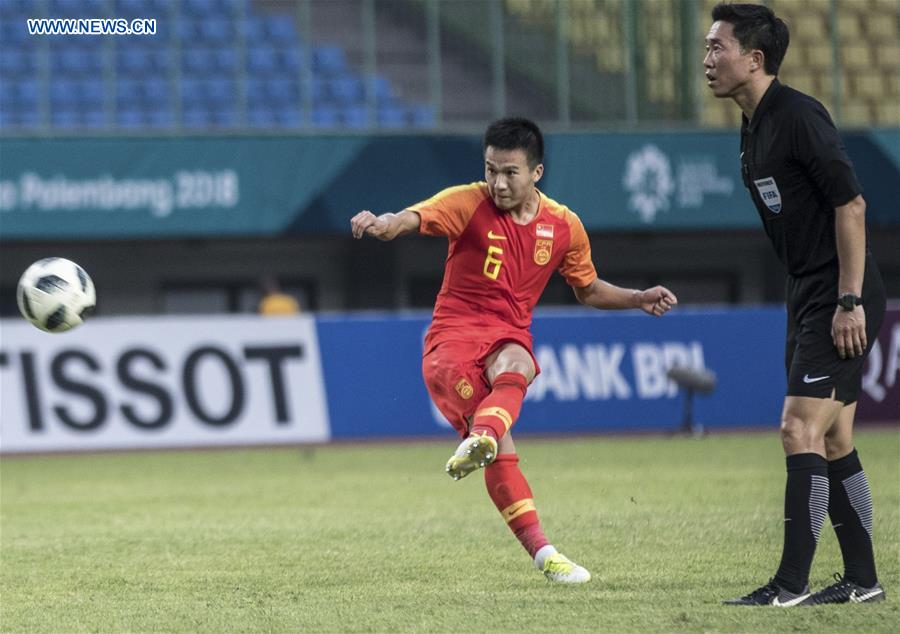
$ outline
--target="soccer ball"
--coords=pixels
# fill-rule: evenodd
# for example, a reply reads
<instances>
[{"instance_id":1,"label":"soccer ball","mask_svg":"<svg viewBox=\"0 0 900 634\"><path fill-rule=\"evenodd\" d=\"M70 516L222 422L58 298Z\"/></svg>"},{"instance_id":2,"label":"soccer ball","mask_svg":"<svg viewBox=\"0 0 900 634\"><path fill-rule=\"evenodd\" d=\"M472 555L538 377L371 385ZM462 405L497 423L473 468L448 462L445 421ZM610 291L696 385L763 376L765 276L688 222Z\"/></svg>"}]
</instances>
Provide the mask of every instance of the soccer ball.
<instances>
[{"instance_id":1,"label":"soccer ball","mask_svg":"<svg viewBox=\"0 0 900 634\"><path fill-rule=\"evenodd\" d=\"M93 312L96 302L96 295L93 283L83 268L68 259L53 257L41 259L28 267L19 280L17 290L17 301L20 312L28 321L41 330L56 333L67 331L83 323L84 319Z\"/></svg>"}]
</instances>

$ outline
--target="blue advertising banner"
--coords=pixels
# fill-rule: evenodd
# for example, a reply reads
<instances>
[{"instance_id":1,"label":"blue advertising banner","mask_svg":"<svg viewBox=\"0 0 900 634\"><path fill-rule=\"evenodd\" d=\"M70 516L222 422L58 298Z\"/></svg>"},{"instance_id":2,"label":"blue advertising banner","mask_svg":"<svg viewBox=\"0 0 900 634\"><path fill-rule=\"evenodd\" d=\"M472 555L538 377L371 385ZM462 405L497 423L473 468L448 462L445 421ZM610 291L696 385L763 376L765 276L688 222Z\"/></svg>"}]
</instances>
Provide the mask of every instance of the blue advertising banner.
<instances>
[{"instance_id":1,"label":"blue advertising banner","mask_svg":"<svg viewBox=\"0 0 900 634\"><path fill-rule=\"evenodd\" d=\"M695 396L694 421L708 428L777 426L785 388L783 364L784 311L778 307L748 310L694 311L682 310L658 320L639 313L604 313L584 311L542 311L534 319L535 353L543 371L529 389L516 432L525 433L679 430L685 395L665 375L673 364L708 369L716 373L718 384L711 396ZM422 340L430 316L422 314L386 320L381 316L318 319L317 326L333 438L417 436L454 433L430 403L421 375Z\"/></svg>"}]
</instances>

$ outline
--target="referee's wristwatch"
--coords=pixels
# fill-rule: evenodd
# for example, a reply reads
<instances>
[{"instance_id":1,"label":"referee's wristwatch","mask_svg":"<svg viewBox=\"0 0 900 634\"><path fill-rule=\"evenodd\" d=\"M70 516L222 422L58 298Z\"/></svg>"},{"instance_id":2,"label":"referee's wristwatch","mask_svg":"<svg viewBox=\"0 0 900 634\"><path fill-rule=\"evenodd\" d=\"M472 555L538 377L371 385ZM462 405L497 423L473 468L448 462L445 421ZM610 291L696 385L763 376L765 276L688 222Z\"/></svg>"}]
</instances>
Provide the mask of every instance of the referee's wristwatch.
<instances>
[{"instance_id":1,"label":"referee's wristwatch","mask_svg":"<svg viewBox=\"0 0 900 634\"><path fill-rule=\"evenodd\" d=\"M844 293L839 296L838 304L844 311L853 311L856 306L862 305L862 299L858 296L852 293Z\"/></svg>"}]
</instances>

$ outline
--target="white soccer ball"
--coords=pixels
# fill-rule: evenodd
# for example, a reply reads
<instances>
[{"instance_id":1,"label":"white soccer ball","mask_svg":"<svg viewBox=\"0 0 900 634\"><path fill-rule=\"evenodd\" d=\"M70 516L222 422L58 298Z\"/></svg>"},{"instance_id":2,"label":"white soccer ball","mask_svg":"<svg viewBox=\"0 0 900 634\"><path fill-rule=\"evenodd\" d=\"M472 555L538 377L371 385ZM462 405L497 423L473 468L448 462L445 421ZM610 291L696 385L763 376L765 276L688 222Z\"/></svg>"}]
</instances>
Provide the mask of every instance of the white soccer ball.
<instances>
[{"instance_id":1,"label":"white soccer ball","mask_svg":"<svg viewBox=\"0 0 900 634\"><path fill-rule=\"evenodd\" d=\"M56 257L40 259L30 266L19 279L17 290L17 301L20 312L28 321L41 330L56 333L67 331L83 323L84 319L93 312L96 302L96 295L93 282L83 268L68 259Z\"/></svg>"}]
</instances>

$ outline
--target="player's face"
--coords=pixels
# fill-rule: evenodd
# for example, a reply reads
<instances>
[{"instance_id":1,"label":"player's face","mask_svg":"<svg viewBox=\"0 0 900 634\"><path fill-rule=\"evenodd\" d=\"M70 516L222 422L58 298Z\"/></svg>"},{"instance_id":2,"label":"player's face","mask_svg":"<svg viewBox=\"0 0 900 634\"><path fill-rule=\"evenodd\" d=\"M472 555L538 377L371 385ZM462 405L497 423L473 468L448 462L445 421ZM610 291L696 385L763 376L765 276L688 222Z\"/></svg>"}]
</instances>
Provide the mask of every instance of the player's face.
<instances>
[{"instance_id":1,"label":"player's face","mask_svg":"<svg viewBox=\"0 0 900 634\"><path fill-rule=\"evenodd\" d=\"M708 86L716 97L721 98L733 97L750 79L752 59L750 51L742 52L740 44L733 34L733 26L730 22L718 21L713 23L706 38L706 55L703 61Z\"/></svg>"},{"instance_id":2,"label":"player's face","mask_svg":"<svg viewBox=\"0 0 900 634\"><path fill-rule=\"evenodd\" d=\"M525 151L521 149L503 150L488 146L485 151L485 177L492 200L499 209L506 210L513 210L522 206L533 194L535 183L539 180L543 170L543 164L537 165L534 170L529 168Z\"/></svg>"}]
</instances>

